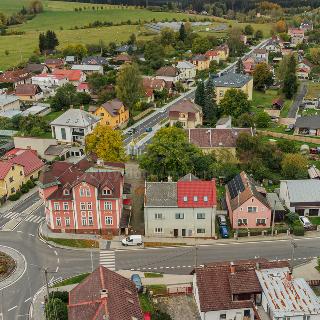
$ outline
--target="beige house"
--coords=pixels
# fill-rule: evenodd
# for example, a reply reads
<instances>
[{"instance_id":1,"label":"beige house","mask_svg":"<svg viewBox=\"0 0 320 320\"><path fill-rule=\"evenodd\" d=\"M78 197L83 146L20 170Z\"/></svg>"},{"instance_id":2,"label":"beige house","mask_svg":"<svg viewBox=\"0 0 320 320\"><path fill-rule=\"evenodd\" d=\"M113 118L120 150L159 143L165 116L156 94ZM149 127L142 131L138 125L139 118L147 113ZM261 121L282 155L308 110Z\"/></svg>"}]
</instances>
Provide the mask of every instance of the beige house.
<instances>
[{"instance_id":1,"label":"beige house","mask_svg":"<svg viewBox=\"0 0 320 320\"><path fill-rule=\"evenodd\" d=\"M191 61L194 65L195 66L197 71L200 71L209 69L210 64L210 60L204 55L195 55L191 60Z\"/></svg>"},{"instance_id":2,"label":"beige house","mask_svg":"<svg viewBox=\"0 0 320 320\"><path fill-rule=\"evenodd\" d=\"M199 125L202 125L203 119L203 117L202 108L196 104L189 100L183 100L178 103L170 107L169 112L170 127L171 125L172 127L175 123L179 122L182 124L183 128L194 128Z\"/></svg>"},{"instance_id":3,"label":"beige house","mask_svg":"<svg viewBox=\"0 0 320 320\"><path fill-rule=\"evenodd\" d=\"M250 76L241 74L233 73L227 73L227 74L220 76L222 77L213 78L213 80L215 85L216 95L216 102L219 104L221 100L222 100L224 96L226 91L230 89L236 89L241 90L248 95L248 100L252 100L253 88L253 78Z\"/></svg>"}]
</instances>

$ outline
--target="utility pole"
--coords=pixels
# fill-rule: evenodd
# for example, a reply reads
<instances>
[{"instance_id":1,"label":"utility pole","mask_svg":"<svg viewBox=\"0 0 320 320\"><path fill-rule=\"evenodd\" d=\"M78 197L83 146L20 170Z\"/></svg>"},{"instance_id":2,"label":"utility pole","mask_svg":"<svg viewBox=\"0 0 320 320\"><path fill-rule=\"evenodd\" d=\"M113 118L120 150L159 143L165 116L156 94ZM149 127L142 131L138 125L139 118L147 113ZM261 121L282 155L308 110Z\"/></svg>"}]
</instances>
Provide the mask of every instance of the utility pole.
<instances>
[{"instance_id":1,"label":"utility pole","mask_svg":"<svg viewBox=\"0 0 320 320\"><path fill-rule=\"evenodd\" d=\"M274 232L275 218L275 212L276 202L276 198L274 201L273 215L272 220L272 230L271 235L274 236Z\"/></svg>"},{"instance_id":2,"label":"utility pole","mask_svg":"<svg viewBox=\"0 0 320 320\"><path fill-rule=\"evenodd\" d=\"M47 268L44 268L44 275L46 287L47 295L48 299L48 303L50 299L49 293L50 294L49 290L48 277L48 272Z\"/></svg>"},{"instance_id":3,"label":"utility pole","mask_svg":"<svg viewBox=\"0 0 320 320\"><path fill-rule=\"evenodd\" d=\"M195 269L198 265L198 248L196 243L195 246Z\"/></svg>"},{"instance_id":4,"label":"utility pole","mask_svg":"<svg viewBox=\"0 0 320 320\"><path fill-rule=\"evenodd\" d=\"M294 265L295 249L297 248L297 244L292 240L291 241L292 250L291 253L291 260L290 271L292 274Z\"/></svg>"}]
</instances>

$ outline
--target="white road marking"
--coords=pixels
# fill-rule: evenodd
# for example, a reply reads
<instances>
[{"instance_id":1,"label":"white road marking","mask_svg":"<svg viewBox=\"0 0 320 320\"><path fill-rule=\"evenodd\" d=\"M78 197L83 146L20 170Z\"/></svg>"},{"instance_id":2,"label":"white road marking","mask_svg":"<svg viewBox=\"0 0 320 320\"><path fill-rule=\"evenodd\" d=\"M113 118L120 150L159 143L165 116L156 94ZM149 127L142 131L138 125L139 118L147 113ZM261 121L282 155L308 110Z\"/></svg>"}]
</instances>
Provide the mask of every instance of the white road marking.
<instances>
[{"instance_id":1,"label":"white road marking","mask_svg":"<svg viewBox=\"0 0 320 320\"><path fill-rule=\"evenodd\" d=\"M23 231L19 230L18 229L17 233L23 233Z\"/></svg>"},{"instance_id":2,"label":"white road marking","mask_svg":"<svg viewBox=\"0 0 320 320\"><path fill-rule=\"evenodd\" d=\"M25 303L29 301L29 299L30 301L32 297L30 297L24 301Z\"/></svg>"},{"instance_id":3,"label":"white road marking","mask_svg":"<svg viewBox=\"0 0 320 320\"><path fill-rule=\"evenodd\" d=\"M100 250L99 255L99 264L108 268L111 270L115 270L115 252L110 250Z\"/></svg>"},{"instance_id":4,"label":"white road marking","mask_svg":"<svg viewBox=\"0 0 320 320\"><path fill-rule=\"evenodd\" d=\"M59 269L59 267L58 265L55 271L57 273Z\"/></svg>"},{"instance_id":5,"label":"white road marking","mask_svg":"<svg viewBox=\"0 0 320 320\"><path fill-rule=\"evenodd\" d=\"M17 308L18 306L17 305L13 307L9 309L8 308L8 312L13 310Z\"/></svg>"},{"instance_id":6,"label":"white road marking","mask_svg":"<svg viewBox=\"0 0 320 320\"><path fill-rule=\"evenodd\" d=\"M52 246L50 245L47 246L52 249Z\"/></svg>"},{"instance_id":7,"label":"white road marking","mask_svg":"<svg viewBox=\"0 0 320 320\"><path fill-rule=\"evenodd\" d=\"M59 265L60 260L58 257L57 262Z\"/></svg>"},{"instance_id":8,"label":"white road marking","mask_svg":"<svg viewBox=\"0 0 320 320\"><path fill-rule=\"evenodd\" d=\"M59 255L58 254L56 250L54 251L55 255Z\"/></svg>"},{"instance_id":9,"label":"white road marking","mask_svg":"<svg viewBox=\"0 0 320 320\"><path fill-rule=\"evenodd\" d=\"M29 233L28 235L34 237L36 236L34 235Z\"/></svg>"}]
</instances>

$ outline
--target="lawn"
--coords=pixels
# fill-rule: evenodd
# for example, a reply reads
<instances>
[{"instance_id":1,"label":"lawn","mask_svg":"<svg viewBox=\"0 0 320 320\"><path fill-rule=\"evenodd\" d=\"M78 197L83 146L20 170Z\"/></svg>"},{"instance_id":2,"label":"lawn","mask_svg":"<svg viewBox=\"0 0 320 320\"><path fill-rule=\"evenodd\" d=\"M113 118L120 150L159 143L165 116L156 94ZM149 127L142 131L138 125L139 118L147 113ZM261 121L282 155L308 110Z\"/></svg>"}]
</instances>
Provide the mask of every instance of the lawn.
<instances>
[{"instance_id":1,"label":"lawn","mask_svg":"<svg viewBox=\"0 0 320 320\"><path fill-rule=\"evenodd\" d=\"M53 111L49 113L48 114L43 116L44 119L49 123L56 119L57 118L62 114L65 112L62 110L60 111Z\"/></svg>"},{"instance_id":2,"label":"lawn","mask_svg":"<svg viewBox=\"0 0 320 320\"><path fill-rule=\"evenodd\" d=\"M277 90L267 90L264 92L263 92L255 90L253 92L253 96L252 103L253 107L261 110L264 109L270 109L272 105L272 101L278 97L280 96L280 95Z\"/></svg>"},{"instance_id":3,"label":"lawn","mask_svg":"<svg viewBox=\"0 0 320 320\"><path fill-rule=\"evenodd\" d=\"M147 273L144 273L145 278L162 278L163 276L163 274L159 273L149 272L145 272Z\"/></svg>"},{"instance_id":4,"label":"lawn","mask_svg":"<svg viewBox=\"0 0 320 320\"><path fill-rule=\"evenodd\" d=\"M316 225L320 225L320 217L310 217L309 215L309 218L312 224Z\"/></svg>"},{"instance_id":5,"label":"lawn","mask_svg":"<svg viewBox=\"0 0 320 320\"><path fill-rule=\"evenodd\" d=\"M45 239L48 241L50 241L55 243L59 245L70 247L79 248L99 248L99 242L95 240L79 239L74 239L54 238L49 238L51 237Z\"/></svg>"},{"instance_id":6,"label":"lawn","mask_svg":"<svg viewBox=\"0 0 320 320\"><path fill-rule=\"evenodd\" d=\"M57 283L52 287L59 287L73 284L77 284L84 280L90 273L85 273L67 279Z\"/></svg>"},{"instance_id":7,"label":"lawn","mask_svg":"<svg viewBox=\"0 0 320 320\"><path fill-rule=\"evenodd\" d=\"M139 297L140 305L143 312L154 312L154 308L151 300L147 294L140 294Z\"/></svg>"},{"instance_id":8,"label":"lawn","mask_svg":"<svg viewBox=\"0 0 320 320\"><path fill-rule=\"evenodd\" d=\"M308 80L307 87L307 91L306 98L308 99L318 98L320 95L320 83L309 81Z\"/></svg>"}]
</instances>

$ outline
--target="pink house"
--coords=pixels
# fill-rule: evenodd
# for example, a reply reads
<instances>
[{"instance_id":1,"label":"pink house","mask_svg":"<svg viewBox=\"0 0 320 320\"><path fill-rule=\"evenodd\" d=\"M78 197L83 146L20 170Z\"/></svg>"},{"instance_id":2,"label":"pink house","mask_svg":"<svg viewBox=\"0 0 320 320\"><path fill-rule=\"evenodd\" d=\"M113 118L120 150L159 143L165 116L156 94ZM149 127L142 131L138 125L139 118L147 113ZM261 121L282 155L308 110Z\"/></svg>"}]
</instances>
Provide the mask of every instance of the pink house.
<instances>
[{"instance_id":1,"label":"pink house","mask_svg":"<svg viewBox=\"0 0 320 320\"><path fill-rule=\"evenodd\" d=\"M268 228L271 224L271 209L265 195L265 190L257 185L245 172L241 172L226 185L226 201L231 224L234 229L249 228Z\"/></svg>"},{"instance_id":2,"label":"pink house","mask_svg":"<svg viewBox=\"0 0 320 320\"><path fill-rule=\"evenodd\" d=\"M111 171L107 168L101 170L101 163L97 168L93 162L86 160L82 160L76 164L72 164L65 162L57 162L53 164L49 170L43 173L40 177L40 195L45 201L45 209L47 225L53 232L87 233L110 234L118 234L120 229L127 227L126 220L128 213L123 201L124 195L124 178L122 168L115 167Z\"/></svg>"}]
</instances>

